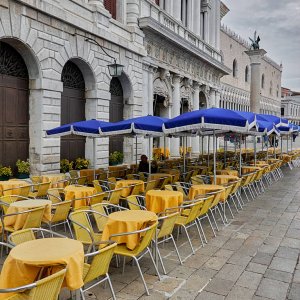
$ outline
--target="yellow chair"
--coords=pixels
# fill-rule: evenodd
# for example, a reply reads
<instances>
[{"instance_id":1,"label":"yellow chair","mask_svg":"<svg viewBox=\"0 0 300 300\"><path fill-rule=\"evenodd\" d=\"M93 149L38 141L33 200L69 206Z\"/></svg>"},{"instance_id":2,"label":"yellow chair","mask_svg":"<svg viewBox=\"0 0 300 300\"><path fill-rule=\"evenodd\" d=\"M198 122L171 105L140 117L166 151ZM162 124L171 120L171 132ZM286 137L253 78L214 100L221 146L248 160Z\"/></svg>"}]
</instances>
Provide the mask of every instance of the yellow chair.
<instances>
[{"instance_id":1,"label":"yellow chair","mask_svg":"<svg viewBox=\"0 0 300 300\"><path fill-rule=\"evenodd\" d=\"M164 189L169 191L173 191L173 189L172 185L168 185L170 184L166 185L165 184Z\"/></svg>"},{"instance_id":2,"label":"yellow chair","mask_svg":"<svg viewBox=\"0 0 300 300\"><path fill-rule=\"evenodd\" d=\"M10 204L16 201L25 200L29 200L29 198L18 196L20 195L8 195L4 196L1 196L0 199L0 204L2 208L4 214L8 213L7 212L7 210Z\"/></svg>"},{"instance_id":3,"label":"yellow chair","mask_svg":"<svg viewBox=\"0 0 300 300\"><path fill-rule=\"evenodd\" d=\"M42 183L42 176L30 176L30 178L33 184L35 185L41 183Z\"/></svg>"},{"instance_id":4,"label":"yellow chair","mask_svg":"<svg viewBox=\"0 0 300 300\"><path fill-rule=\"evenodd\" d=\"M146 210L146 208L142 205L140 203L139 199L144 199L144 197L143 196L135 195L131 195L126 198L127 204L128 202L128 206L130 210ZM143 202L145 202L144 200Z\"/></svg>"},{"instance_id":5,"label":"yellow chair","mask_svg":"<svg viewBox=\"0 0 300 300\"><path fill-rule=\"evenodd\" d=\"M42 183L34 185L35 188L37 188L37 190L29 193L28 197L31 198L47 198L47 193L50 186L51 182L44 182L46 183Z\"/></svg>"},{"instance_id":6,"label":"yellow chair","mask_svg":"<svg viewBox=\"0 0 300 300\"><path fill-rule=\"evenodd\" d=\"M141 189L141 185L139 184L135 184L131 187L133 187L131 191L131 195L137 195L141 193L140 191Z\"/></svg>"},{"instance_id":7,"label":"yellow chair","mask_svg":"<svg viewBox=\"0 0 300 300\"><path fill-rule=\"evenodd\" d=\"M111 177L107 178L108 189L109 188L111 190L115 189L116 184L116 180L117 181L115 177Z\"/></svg>"},{"instance_id":8,"label":"yellow chair","mask_svg":"<svg viewBox=\"0 0 300 300\"><path fill-rule=\"evenodd\" d=\"M157 180L151 180L147 182L145 187L145 194L150 190L152 190L156 188L157 184Z\"/></svg>"},{"instance_id":9,"label":"yellow chair","mask_svg":"<svg viewBox=\"0 0 300 300\"><path fill-rule=\"evenodd\" d=\"M64 189L62 188L49 188L47 192L47 196L48 198L53 204L62 202L64 198Z\"/></svg>"},{"instance_id":10,"label":"yellow chair","mask_svg":"<svg viewBox=\"0 0 300 300\"><path fill-rule=\"evenodd\" d=\"M193 185L200 185L204 184L204 183L203 179L197 176L193 176L192 178L191 176L191 181Z\"/></svg>"},{"instance_id":11,"label":"yellow chair","mask_svg":"<svg viewBox=\"0 0 300 300\"><path fill-rule=\"evenodd\" d=\"M71 209L71 206L72 202L70 199L69 201L65 201L58 203L52 205L51 208L52 212L51 216L51 220L47 223L49 226L50 230L53 230L53 227L64 224L62 225L67 225L71 235L71 237L73 237L71 227L68 218L69 213ZM65 230L66 232L66 227Z\"/></svg>"},{"instance_id":12,"label":"yellow chair","mask_svg":"<svg viewBox=\"0 0 300 300\"><path fill-rule=\"evenodd\" d=\"M43 228L27 228L29 229L24 229L16 231L10 234L8 238L9 243L14 246L29 241L34 240L38 238L42 238L53 237L53 236L63 238L68 238L65 236Z\"/></svg>"},{"instance_id":13,"label":"yellow chair","mask_svg":"<svg viewBox=\"0 0 300 300\"><path fill-rule=\"evenodd\" d=\"M97 193L101 193L108 190L109 189L105 186L100 184L99 181L100 180L93 180L92 182L95 189L96 189Z\"/></svg>"},{"instance_id":14,"label":"yellow chair","mask_svg":"<svg viewBox=\"0 0 300 300\"><path fill-rule=\"evenodd\" d=\"M0 289L0 293L16 293L6 299L13 300L57 300L59 295L64 278L65 277L66 269L63 269L47 277L30 284L14 288Z\"/></svg>"},{"instance_id":15,"label":"yellow chair","mask_svg":"<svg viewBox=\"0 0 300 300\"><path fill-rule=\"evenodd\" d=\"M95 204L101 203L106 200L108 199L109 193L107 192L103 192L99 193L92 195L88 197L90 206L91 206Z\"/></svg>"},{"instance_id":16,"label":"yellow chair","mask_svg":"<svg viewBox=\"0 0 300 300\"><path fill-rule=\"evenodd\" d=\"M85 299L84 293L94 287L103 282L108 281L109 286L112 294L112 298L115 300L116 298L108 272L110 263L114 253L117 243L112 242L108 241L106 242L101 242L101 249L95 252L91 253L85 255L86 262L84 263L83 276L84 287L80 289L81 294L83 299ZM85 286L90 283L93 283L87 287ZM104 277L103 279L99 280L99 277ZM102 246L102 244L106 244L106 247ZM90 263L87 262L90 261Z\"/></svg>"},{"instance_id":17,"label":"yellow chair","mask_svg":"<svg viewBox=\"0 0 300 300\"><path fill-rule=\"evenodd\" d=\"M109 193L108 199L104 201L111 203L109 204L113 204L118 205L121 197L122 192L124 188L120 188L120 189L111 190L106 193Z\"/></svg>"},{"instance_id":18,"label":"yellow chair","mask_svg":"<svg viewBox=\"0 0 300 300\"><path fill-rule=\"evenodd\" d=\"M44 214L45 208L46 207L40 207L38 208L37 208L16 213L10 214L6 214L2 216L1 215L2 231L2 242L4 242L5 238L7 241L7 235L8 233L12 233L16 231L14 227L10 225L5 225L5 221L4 223L5 218L21 215L25 215L26 217L25 221L22 228L21 229L33 228L37 228L41 227L42 219ZM1 255L2 257L2 253L3 249L1 249Z\"/></svg>"},{"instance_id":19,"label":"yellow chair","mask_svg":"<svg viewBox=\"0 0 300 300\"><path fill-rule=\"evenodd\" d=\"M167 274L166 271L158 246L160 244L166 242L170 240L172 241L180 264L182 264L182 261L176 244L172 233L174 228L177 217L179 214L179 212L174 212L176 213L166 214L164 216L160 216L158 220L159 224L157 229L156 236L154 242L154 246L156 247L156 251L162 267L164 274Z\"/></svg>"},{"instance_id":20,"label":"yellow chair","mask_svg":"<svg viewBox=\"0 0 300 300\"><path fill-rule=\"evenodd\" d=\"M111 235L109 239L112 240L116 237L120 236L133 235L140 234L140 243L135 249L131 250L126 247L126 245L122 244L116 246L114 253L118 255L131 258L135 261L139 271L144 287L148 296L150 294L144 278L142 271L140 267L139 261L144 255L148 253L150 257L155 269L159 279L161 279L150 249L149 246L155 235L156 230L158 222L155 223L143 229L132 232L129 232ZM124 261L123 268L123 273L125 266L125 259Z\"/></svg>"},{"instance_id":21,"label":"yellow chair","mask_svg":"<svg viewBox=\"0 0 300 300\"><path fill-rule=\"evenodd\" d=\"M190 200L189 199L188 196L185 191L188 189L186 188L184 188L181 184L180 182L175 182L175 186L177 191L181 192L183 196L183 200L186 201Z\"/></svg>"},{"instance_id":22,"label":"yellow chair","mask_svg":"<svg viewBox=\"0 0 300 300\"><path fill-rule=\"evenodd\" d=\"M73 226L74 231L75 235L75 238L80 241L85 245L89 245L89 249L92 248L95 250L95 245L99 243L101 240L102 235L99 231L99 233L95 232L92 226L91 217L90 215L94 215L97 214L101 215L102 214L91 210L77 210L77 211L70 213L69 218ZM105 217L107 216L103 215L101 216Z\"/></svg>"},{"instance_id":23,"label":"yellow chair","mask_svg":"<svg viewBox=\"0 0 300 300\"><path fill-rule=\"evenodd\" d=\"M195 201L189 202L188 204L174 208L168 209L165 211L174 211L174 209L176 209L180 210L180 214L177 218L175 224L178 228L178 235L179 233L179 227L183 228L185 232L190 246L193 254L195 254L195 252L187 229L193 226L196 226L200 239L203 245L202 237L199 229L198 224L196 219L201 206L203 205L203 201L199 200Z\"/></svg>"},{"instance_id":24,"label":"yellow chair","mask_svg":"<svg viewBox=\"0 0 300 300\"><path fill-rule=\"evenodd\" d=\"M87 181L87 176L80 176L82 177L78 177L76 180L76 184L79 185L86 185Z\"/></svg>"}]
</instances>

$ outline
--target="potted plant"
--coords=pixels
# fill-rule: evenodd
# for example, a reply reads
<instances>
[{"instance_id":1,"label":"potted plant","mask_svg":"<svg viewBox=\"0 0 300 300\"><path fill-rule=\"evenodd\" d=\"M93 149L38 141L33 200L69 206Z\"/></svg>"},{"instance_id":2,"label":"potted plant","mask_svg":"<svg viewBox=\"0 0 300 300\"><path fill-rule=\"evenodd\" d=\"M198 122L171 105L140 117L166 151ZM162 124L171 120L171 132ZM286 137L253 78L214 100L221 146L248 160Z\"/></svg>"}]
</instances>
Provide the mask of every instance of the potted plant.
<instances>
[{"instance_id":1,"label":"potted plant","mask_svg":"<svg viewBox=\"0 0 300 300\"><path fill-rule=\"evenodd\" d=\"M18 171L18 175L17 177L21 179L29 178L30 170L30 163L28 158L26 161L25 161L18 159L16 163L16 166Z\"/></svg>"},{"instance_id":2,"label":"potted plant","mask_svg":"<svg viewBox=\"0 0 300 300\"><path fill-rule=\"evenodd\" d=\"M78 170L87 169L90 163L88 159L82 158L77 158L75 161L75 169Z\"/></svg>"},{"instance_id":3,"label":"potted plant","mask_svg":"<svg viewBox=\"0 0 300 300\"><path fill-rule=\"evenodd\" d=\"M117 165L123 163L123 159L124 157L123 153L122 153L118 151L114 151L114 152L110 154L109 159L109 165Z\"/></svg>"},{"instance_id":4,"label":"potted plant","mask_svg":"<svg viewBox=\"0 0 300 300\"><path fill-rule=\"evenodd\" d=\"M69 159L62 159L60 162L60 169L62 173L66 173L73 169L73 163L75 162L71 161L67 160Z\"/></svg>"},{"instance_id":5,"label":"potted plant","mask_svg":"<svg viewBox=\"0 0 300 300\"><path fill-rule=\"evenodd\" d=\"M4 181L9 179L13 174L10 165L9 167L1 166L0 164L0 181Z\"/></svg>"}]
</instances>

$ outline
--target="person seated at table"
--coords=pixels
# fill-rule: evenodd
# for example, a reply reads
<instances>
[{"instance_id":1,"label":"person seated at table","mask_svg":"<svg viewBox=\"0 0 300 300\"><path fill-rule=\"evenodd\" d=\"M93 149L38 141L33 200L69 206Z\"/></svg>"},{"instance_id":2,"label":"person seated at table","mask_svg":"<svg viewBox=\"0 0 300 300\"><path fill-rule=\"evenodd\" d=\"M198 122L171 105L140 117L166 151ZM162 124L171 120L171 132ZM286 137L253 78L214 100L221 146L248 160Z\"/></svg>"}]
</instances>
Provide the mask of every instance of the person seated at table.
<instances>
[{"instance_id":1,"label":"person seated at table","mask_svg":"<svg viewBox=\"0 0 300 300\"><path fill-rule=\"evenodd\" d=\"M140 164L139 162L138 172L148 173L149 171L149 166L148 157L145 155L143 155L142 154ZM156 160L153 160L151 163L151 173L156 173L158 169L158 165Z\"/></svg>"},{"instance_id":2,"label":"person seated at table","mask_svg":"<svg viewBox=\"0 0 300 300\"><path fill-rule=\"evenodd\" d=\"M138 167L138 172L142 172L147 173L149 172L149 165L148 158L147 156L143 154L142 156L141 154L141 160Z\"/></svg>"}]
</instances>

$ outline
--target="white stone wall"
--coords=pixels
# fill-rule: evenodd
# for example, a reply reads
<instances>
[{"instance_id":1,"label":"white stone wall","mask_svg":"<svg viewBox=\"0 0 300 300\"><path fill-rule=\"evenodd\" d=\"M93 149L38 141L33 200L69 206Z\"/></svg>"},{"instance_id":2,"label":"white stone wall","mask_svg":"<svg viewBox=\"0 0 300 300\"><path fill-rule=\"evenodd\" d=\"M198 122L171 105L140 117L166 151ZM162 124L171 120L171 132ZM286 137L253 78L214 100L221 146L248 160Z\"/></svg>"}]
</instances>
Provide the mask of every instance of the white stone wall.
<instances>
[{"instance_id":1,"label":"white stone wall","mask_svg":"<svg viewBox=\"0 0 300 300\"><path fill-rule=\"evenodd\" d=\"M224 64L233 70L233 61L236 60L237 64L237 73L235 77L232 74L222 77L221 81L222 85L222 92L221 99L222 107L240 109L240 107L245 108L245 106L249 107L250 91L251 74L250 60L248 56L244 51L249 49L249 43L224 26L221 31L221 48ZM267 113L280 114L281 81L281 67L277 64L267 57L264 57L261 66L261 75L264 74L265 81L264 88L261 88L261 113ZM245 81L245 71L247 65L248 67L248 82ZM271 85L272 81L272 89L270 89Z\"/></svg>"},{"instance_id":2,"label":"white stone wall","mask_svg":"<svg viewBox=\"0 0 300 300\"><path fill-rule=\"evenodd\" d=\"M81 70L85 78L86 92L86 119L95 118L108 121L109 115L109 102L110 98L109 87L111 78L108 72L107 65L113 61L96 45L85 40L84 35L96 39L104 47L107 52L125 66L122 82L125 100L124 117L142 115L142 65L144 50L141 38L142 34L138 29L133 34L130 27L121 26L110 20L110 16L107 11L84 3L64 0L58 1L42 0L35 3L41 11L29 6L26 1L2 0L0 4L0 40L7 42L16 48L23 57L29 71L30 83L30 157L33 173L38 173L59 170L60 150L60 138L46 137L45 131L60 125L61 95L64 86L61 80L62 69L68 60L72 60ZM96 150L97 166L108 165L108 139L98 139ZM87 139L86 152L86 157L92 160L92 141ZM125 154L131 153L130 142L126 142Z\"/></svg>"},{"instance_id":3,"label":"white stone wall","mask_svg":"<svg viewBox=\"0 0 300 300\"><path fill-rule=\"evenodd\" d=\"M282 98L281 105L281 106L284 110L284 114L282 114L283 117L288 119L291 122L295 124L300 125L300 96L289 96Z\"/></svg>"}]
</instances>

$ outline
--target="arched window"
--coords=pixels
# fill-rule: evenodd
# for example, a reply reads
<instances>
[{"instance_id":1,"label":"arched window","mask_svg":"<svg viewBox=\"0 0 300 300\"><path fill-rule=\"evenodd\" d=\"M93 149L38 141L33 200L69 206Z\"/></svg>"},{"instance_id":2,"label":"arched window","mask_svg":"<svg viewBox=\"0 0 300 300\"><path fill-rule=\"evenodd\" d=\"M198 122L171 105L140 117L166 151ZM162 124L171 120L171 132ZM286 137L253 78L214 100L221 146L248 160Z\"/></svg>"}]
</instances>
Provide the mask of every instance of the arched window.
<instances>
[{"instance_id":1,"label":"arched window","mask_svg":"<svg viewBox=\"0 0 300 300\"><path fill-rule=\"evenodd\" d=\"M265 78L264 74L262 74L261 81L261 88L265 89L264 88L265 84Z\"/></svg>"},{"instance_id":2,"label":"arched window","mask_svg":"<svg viewBox=\"0 0 300 300\"><path fill-rule=\"evenodd\" d=\"M237 77L237 62L235 58L233 61L232 69L233 73L233 77Z\"/></svg>"},{"instance_id":3,"label":"arched window","mask_svg":"<svg viewBox=\"0 0 300 300\"><path fill-rule=\"evenodd\" d=\"M104 0L104 5L105 9L109 11L112 16L113 19L116 19L116 0Z\"/></svg>"},{"instance_id":4,"label":"arched window","mask_svg":"<svg viewBox=\"0 0 300 300\"><path fill-rule=\"evenodd\" d=\"M245 71L245 82L248 82L249 80L249 68L250 67L246 66Z\"/></svg>"},{"instance_id":5,"label":"arched window","mask_svg":"<svg viewBox=\"0 0 300 300\"><path fill-rule=\"evenodd\" d=\"M271 96L273 93L273 84L271 80L270 82L270 89L269 92Z\"/></svg>"}]
</instances>

